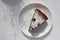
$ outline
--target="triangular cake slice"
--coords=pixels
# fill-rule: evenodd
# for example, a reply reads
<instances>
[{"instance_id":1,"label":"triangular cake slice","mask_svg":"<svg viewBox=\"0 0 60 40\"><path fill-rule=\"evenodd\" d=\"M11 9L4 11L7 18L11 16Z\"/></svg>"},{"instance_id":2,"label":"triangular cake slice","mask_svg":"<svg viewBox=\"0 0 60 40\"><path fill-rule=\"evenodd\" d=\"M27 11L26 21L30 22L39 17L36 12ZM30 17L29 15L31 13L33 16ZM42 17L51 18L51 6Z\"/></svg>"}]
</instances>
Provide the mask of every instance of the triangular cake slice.
<instances>
[{"instance_id":1,"label":"triangular cake slice","mask_svg":"<svg viewBox=\"0 0 60 40\"><path fill-rule=\"evenodd\" d=\"M31 20L30 27L29 28L29 32L30 32L34 29L38 27L40 25L48 20L48 17L38 9L35 9L35 11Z\"/></svg>"}]
</instances>

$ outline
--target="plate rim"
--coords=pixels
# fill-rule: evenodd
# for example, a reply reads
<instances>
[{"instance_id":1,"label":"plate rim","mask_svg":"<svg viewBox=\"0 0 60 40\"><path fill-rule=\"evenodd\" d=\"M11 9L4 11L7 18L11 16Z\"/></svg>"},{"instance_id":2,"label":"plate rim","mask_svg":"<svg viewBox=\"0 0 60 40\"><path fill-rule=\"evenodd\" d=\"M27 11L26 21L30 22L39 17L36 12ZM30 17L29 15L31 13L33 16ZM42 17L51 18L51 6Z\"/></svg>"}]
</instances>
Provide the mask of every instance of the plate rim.
<instances>
[{"instance_id":1,"label":"plate rim","mask_svg":"<svg viewBox=\"0 0 60 40\"><path fill-rule=\"evenodd\" d=\"M20 16L21 12L25 7L30 5L33 4L38 4L43 6L47 8L51 14L51 15L52 19L51 17L52 21L52 24L50 30L48 32L41 36L39 37L42 37L48 33L51 29L52 27L53 29L53 19L52 18L53 18L52 15L52 13L49 8L45 5L41 3L33 2L34 3L29 3L24 6L21 10L19 16L19 22L20 22ZM39 38L37 37L31 37L34 38ZM25 35L29 37L31 36ZM21 32L23 31L21 30L20 30ZM20 23L19 23L19 24L20 24Z\"/></svg>"}]
</instances>

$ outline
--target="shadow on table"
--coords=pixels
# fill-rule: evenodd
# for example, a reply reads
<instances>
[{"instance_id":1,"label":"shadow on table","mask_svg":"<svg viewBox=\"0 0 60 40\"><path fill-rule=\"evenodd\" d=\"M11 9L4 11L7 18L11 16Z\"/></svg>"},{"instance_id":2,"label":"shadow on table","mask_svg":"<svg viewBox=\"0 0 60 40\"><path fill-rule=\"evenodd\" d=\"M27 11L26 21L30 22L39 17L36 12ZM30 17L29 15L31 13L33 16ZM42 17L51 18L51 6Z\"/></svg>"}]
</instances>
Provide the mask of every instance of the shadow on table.
<instances>
[{"instance_id":1,"label":"shadow on table","mask_svg":"<svg viewBox=\"0 0 60 40\"><path fill-rule=\"evenodd\" d=\"M30 40L44 40L47 36L48 38L49 33L50 34L52 30L52 27L50 30L47 34L41 37L37 38L33 38L34 36L38 36L40 33L44 32L44 31L48 25L46 21L45 24L44 22L41 26L40 24L40 28L39 26L33 33L32 31L32 38L27 36L22 32L24 36L28 38Z\"/></svg>"},{"instance_id":2,"label":"shadow on table","mask_svg":"<svg viewBox=\"0 0 60 40\"><path fill-rule=\"evenodd\" d=\"M19 5L21 1L22 3L22 0L1 0L2 2L8 6L14 7L15 6Z\"/></svg>"}]
</instances>

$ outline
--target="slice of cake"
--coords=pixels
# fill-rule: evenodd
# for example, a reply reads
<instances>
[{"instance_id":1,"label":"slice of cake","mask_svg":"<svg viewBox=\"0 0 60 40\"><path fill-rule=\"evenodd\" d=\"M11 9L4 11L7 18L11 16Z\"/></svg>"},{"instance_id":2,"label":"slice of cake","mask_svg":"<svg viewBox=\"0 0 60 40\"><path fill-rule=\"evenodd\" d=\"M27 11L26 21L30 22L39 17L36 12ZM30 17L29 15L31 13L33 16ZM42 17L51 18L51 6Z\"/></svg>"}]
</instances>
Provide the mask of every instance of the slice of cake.
<instances>
[{"instance_id":1,"label":"slice of cake","mask_svg":"<svg viewBox=\"0 0 60 40\"><path fill-rule=\"evenodd\" d=\"M32 18L29 29L29 33L30 32L34 29L38 27L40 25L48 20L48 17L38 9L35 9L35 11Z\"/></svg>"}]
</instances>

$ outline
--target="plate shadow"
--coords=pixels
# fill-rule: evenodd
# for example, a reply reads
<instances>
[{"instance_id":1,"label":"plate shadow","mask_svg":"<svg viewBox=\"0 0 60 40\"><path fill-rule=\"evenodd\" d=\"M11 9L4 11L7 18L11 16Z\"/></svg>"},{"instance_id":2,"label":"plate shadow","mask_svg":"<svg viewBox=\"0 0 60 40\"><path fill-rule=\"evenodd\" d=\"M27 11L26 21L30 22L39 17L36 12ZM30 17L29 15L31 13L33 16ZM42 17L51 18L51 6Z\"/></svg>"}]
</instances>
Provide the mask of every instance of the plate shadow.
<instances>
[{"instance_id":1,"label":"plate shadow","mask_svg":"<svg viewBox=\"0 0 60 40\"><path fill-rule=\"evenodd\" d=\"M36 28L31 32L32 37L37 36L41 33L44 32L45 29L47 28L48 24L49 23L45 22L43 23Z\"/></svg>"},{"instance_id":2,"label":"plate shadow","mask_svg":"<svg viewBox=\"0 0 60 40\"><path fill-rule=\"evenodd\" d=\"M30 37L26 35L21 31L22 33L28 40L43 40L46 38L50 35L50 33L52 32L52 28L53 28L53 26L51 27L50 31L45 35L43 36L38 38L33 38L33 37ZM34 32L32 33L32 36L36 36L39 35L39 33L42 33L45 30L46 27L45 26L47 26L48 25L46 21L44 24L41 25L42 28L38 28L36 29L36 32ZM45 28L43 28L43 25ZM37 31L37 29L40 29ZM42 28L43 28L43 29ZM40 31L41 30L41 31ZM37 33L37 34L36 33ZM35 35L36 34L36 35Z\"/></svg>"}]
</instances>

